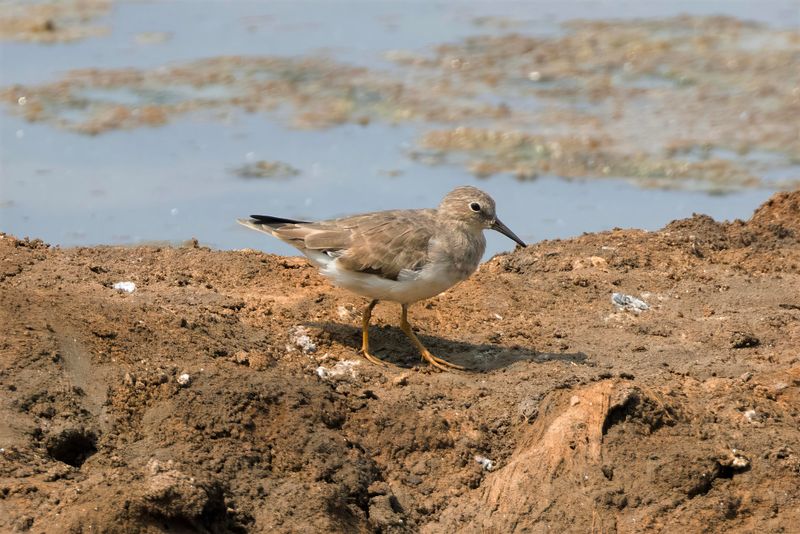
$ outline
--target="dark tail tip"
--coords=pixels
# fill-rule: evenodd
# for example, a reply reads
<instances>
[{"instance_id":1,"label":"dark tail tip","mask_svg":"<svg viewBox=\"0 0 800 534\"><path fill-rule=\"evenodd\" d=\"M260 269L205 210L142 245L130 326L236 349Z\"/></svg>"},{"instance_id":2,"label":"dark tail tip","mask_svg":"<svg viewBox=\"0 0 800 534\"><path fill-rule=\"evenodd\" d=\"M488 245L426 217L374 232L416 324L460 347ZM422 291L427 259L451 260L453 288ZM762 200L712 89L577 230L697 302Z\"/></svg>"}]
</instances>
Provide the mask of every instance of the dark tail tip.
<instances>
[{"instance_id":1,"label":"dark tail tip","mask_svg":"<svg viewBox=\"0 0 800 534\"><path fill-rule=\"evenodd\" d=\"M290 219L271 216L265 215L250 215L254 222L267 225L276 224L303 224L308 222L304 221Z\"/></svg>"}]
</instances>

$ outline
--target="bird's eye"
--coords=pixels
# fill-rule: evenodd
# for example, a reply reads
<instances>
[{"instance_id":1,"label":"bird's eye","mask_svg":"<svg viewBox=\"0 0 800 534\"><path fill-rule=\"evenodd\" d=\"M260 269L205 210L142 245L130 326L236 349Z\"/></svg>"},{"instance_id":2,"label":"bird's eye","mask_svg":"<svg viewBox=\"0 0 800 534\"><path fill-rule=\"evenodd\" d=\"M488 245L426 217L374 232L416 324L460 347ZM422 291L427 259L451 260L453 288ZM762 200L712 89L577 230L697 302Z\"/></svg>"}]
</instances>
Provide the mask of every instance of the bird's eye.
<instances>
[{"instance_id":1,"label":"bird's eye","mask_svg":"<svg viewBox=\"0 0 800 534\"><path fill-rule=\"evenodd\" d=\"M475 212L479 212L481 209L481 208L480 204L476 202L472 202L469 207L470 207L471 210Z\"/></svg>"}]
</instances>

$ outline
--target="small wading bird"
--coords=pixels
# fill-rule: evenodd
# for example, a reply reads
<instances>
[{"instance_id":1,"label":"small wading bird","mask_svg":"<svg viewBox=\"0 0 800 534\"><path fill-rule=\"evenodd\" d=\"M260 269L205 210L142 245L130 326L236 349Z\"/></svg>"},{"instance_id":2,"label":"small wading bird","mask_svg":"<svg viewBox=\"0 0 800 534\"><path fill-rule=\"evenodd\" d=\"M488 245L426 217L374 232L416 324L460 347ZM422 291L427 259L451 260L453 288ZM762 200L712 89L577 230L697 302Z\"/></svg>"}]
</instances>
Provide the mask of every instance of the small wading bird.
<instances>
[{"instance_id":1,"label":"small wading bird","mask_svg":"<svg viewBox=\"0 0 800 534\"><path fill-rule=\"evenodd\" d=\"M496 217L494 200L486 193L474 187L461 186L448 193L436 209L394 210L376 212L317 222L307 222L262 215L252 215L250 219L238 219L239 224L270 234L298 249L334 284L371 299L362 316L362 353L369 361L381 365L387 364L370 353L368 331L372 310L380 300L398 302L402 309L400 327L419 351L423 359L442 370L463 368L433 355L418 339L407 319L408 305L435 296L469 277L477 268L485 250L484 229L492 229L500 232L524 247L525 243Z\"/></svg>"}]
</instances>

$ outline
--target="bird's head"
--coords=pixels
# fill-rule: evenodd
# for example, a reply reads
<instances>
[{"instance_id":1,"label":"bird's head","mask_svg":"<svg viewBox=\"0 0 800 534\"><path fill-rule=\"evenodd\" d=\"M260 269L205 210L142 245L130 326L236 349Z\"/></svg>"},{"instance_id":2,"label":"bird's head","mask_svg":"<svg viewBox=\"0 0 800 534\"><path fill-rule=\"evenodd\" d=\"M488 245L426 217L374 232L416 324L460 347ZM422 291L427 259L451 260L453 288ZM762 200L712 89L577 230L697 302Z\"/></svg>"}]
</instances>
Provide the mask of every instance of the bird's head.
<instances>
[{"instance_id":1,"label":"bird's head","mask_svg":"<svg viewBox=\"0 0 800 534\"><path fill-rule=\"evenodd\" d=\"M494 200L486 193L477 188L470 186L462 186L456 188L446 195L438 207L439 213L446 218L458 221L475 228L495 230L505 235L523 247L526 247L525 243L497 218Z\"/></svg>"}]
</instances>

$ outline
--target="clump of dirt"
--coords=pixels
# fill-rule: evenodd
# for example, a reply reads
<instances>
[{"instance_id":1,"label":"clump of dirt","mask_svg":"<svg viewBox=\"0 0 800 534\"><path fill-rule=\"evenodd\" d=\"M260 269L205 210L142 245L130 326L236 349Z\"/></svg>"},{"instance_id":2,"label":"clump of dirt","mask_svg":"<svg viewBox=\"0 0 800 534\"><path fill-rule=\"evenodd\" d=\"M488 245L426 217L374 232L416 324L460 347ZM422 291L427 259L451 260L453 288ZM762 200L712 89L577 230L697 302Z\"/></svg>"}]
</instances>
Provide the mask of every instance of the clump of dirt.
<instances>
[{"instance_id":1,"label":"clump of dirt","mask_svg":"<svg viewBox=\"0 0 800 534\"><path fill-rule=\"evenodd\" d=\"M424 364L399 329L396 305L382 304L375 308L372 341L376 354L391 364L385 368L368 363L358 354L361 299L329 286L304 260L246 251L213 251L192 242L183 247L100 247L61 249L3 234L0 243L0 451L0 530L42 532L85 531L330 532L578 531L658 532L679 528L687 531L770 532L800 523L800 410L800 240L800 191L776 195L747 221L718 222L701 215L672 223L659 232L619 230L542 243L490 259L468 282L411 309L411 319L431 351L469 369L463 372L440 373ZM648 305L632 311L613 305L613 293L635 297ZM133 293L113 289L122 280L136 283Z\"/></svg>"}]
</instances>

